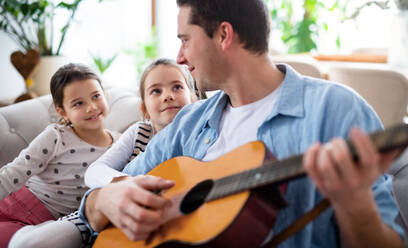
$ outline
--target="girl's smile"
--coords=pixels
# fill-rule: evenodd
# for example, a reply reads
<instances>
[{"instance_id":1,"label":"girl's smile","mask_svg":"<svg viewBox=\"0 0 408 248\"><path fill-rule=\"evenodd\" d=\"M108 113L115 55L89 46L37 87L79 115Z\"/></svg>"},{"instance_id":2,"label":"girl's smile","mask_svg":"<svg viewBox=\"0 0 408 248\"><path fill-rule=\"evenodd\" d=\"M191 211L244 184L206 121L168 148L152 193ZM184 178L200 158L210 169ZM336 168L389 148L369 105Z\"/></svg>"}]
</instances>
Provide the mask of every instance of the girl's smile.
<instances>
[{"instance_id":1,"label":"girl's smile","mask_svg":"<svg viewBox=\"0 0 408 248\"><path fill-rule=\"evenodd\" d=\"M172 111L170 110L176 110L177 111L181 109L183 107L181 106L170 106L166 107L160 111L163 112L168 110Z\"/></svg>"},{"instance_id":2,"label":"girl's smile","mask_svg":"<svg viewBox=\"0 0 408 248\"><path fill-rule=\"evenodd\" d=\"M84 120L91 121L95 121L101 119L103 116L103 112L98 113L100 114L93 115L90 117Z\"/></svg>"}]
</instances>

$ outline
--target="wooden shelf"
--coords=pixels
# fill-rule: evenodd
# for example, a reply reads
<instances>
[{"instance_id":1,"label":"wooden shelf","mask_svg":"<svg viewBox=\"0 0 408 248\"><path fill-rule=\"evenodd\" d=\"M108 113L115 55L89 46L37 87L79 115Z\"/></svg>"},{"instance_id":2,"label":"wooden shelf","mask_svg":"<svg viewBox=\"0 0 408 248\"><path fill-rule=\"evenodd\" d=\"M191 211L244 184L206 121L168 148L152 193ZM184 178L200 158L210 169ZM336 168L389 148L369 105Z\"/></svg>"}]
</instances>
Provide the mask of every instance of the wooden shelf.
<instances>
[{"instance_id":1,"label":"wooden shelf","mask_svg":"<svg viewBox=\"0 0 408 248\"><path fill-rule=\"evenodd\" d=\"M387 57L386 55L382 55L362 54L357 54L345 55L335 54L329 55L319 54L312 57L316 59L316 60L323 61L332 61L351 62L355 62L376 63L387 63Z\"/></svg>"}]
</instances>

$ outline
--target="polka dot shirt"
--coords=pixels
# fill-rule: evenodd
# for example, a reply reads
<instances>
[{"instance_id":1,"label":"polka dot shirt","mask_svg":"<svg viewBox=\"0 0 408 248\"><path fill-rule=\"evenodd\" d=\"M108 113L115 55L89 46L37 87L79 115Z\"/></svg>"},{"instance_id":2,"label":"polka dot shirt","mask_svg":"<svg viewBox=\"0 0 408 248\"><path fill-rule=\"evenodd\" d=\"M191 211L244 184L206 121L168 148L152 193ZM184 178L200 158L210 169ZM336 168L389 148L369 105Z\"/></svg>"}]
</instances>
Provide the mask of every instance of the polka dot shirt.
<instances>
[{"instance_id":1,"label":"polka dot shirt","mask_svg":"<svg viewBox=\"0 0 408 248\"><path fill-rule=\"evenodd\" d=\"M0 197L3 198L25 186L38 197L56 218L74 211L78 208L82 197L88 188L84 185L84 174L88 166L106 151L110 147L99 147L93 146L80 139L73 131L71 127L64 126L56 124L51 124L30 143L28 147L24 149L14 161L0 168ZM118 139L120 134L115 132L110 132L115 142Z\"/></svg>"}]
</instances>

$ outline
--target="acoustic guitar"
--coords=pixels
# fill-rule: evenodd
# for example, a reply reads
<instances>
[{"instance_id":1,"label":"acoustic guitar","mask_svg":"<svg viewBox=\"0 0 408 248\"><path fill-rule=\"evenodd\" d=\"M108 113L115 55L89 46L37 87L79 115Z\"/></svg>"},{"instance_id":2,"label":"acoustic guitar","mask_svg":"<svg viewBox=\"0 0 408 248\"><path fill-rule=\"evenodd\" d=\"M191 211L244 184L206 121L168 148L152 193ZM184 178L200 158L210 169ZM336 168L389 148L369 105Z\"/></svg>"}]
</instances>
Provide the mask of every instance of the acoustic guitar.
<instances>
[{"instance_id":1,"label":"acoustic guitar","mask_svg":"<svg viewBox=\"0 0 408 248\"><path fill-rule=\"evenodd\" d=\"M201 162L189 157L176 157L166 161L151 170L148 174L175 181L175 186L165 192L160 192L163 196L173 201L171 212L176 218L170 219L157 230L150 235L148 239L136 242L130 241L120 229L111 226L100 233L93 247L99 248L118 247L126 248L135 247L140 248L163 247L260 247L273 226L279 210L287 205L281 196L279 186L284 182L294 178L305 176L305 171L302 165L302 155L298 155L279 161L265 161L266 152L264 144L259 141L254 141L240 147L213 161L207 162ZM402 124L391 128L371 134L370 137L380 153L408 146L408 125ZM358 159L352 142L346 141L355 160Z\"/></svg>"}]
</instances>

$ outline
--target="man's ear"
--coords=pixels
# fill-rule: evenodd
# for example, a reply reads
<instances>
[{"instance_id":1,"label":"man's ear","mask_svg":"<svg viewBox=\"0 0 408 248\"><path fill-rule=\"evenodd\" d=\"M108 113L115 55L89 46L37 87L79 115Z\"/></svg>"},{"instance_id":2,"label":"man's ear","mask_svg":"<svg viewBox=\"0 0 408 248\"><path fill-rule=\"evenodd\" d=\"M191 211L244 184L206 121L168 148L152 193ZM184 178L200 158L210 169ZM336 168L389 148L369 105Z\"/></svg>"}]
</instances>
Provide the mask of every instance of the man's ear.
<instances>
[{"instance_id":1,"label":"man's ear","mask_svg":"<svg viewBox=\"0 0 408 248\"><path fill-rule=\"evenodd\" d=\"M222 22L219 26L217 31L217 35L218 41L221 46L221 49L224 51L230 47L232 43L234 34L234 31L232 25L228 22Z\"/></svg>"},{"instance_id":2,"label":"man's ear","mask_svg":"<svg viewBox=\"0 0 408 248\"><path fill-rule=\"evenodd\" d=\"M147 120L148 120L150 119L150 115L148 113L144 104L143 102L140 106L141 110L142 113L144 118Z\"/></svg>"}]
</instances>

